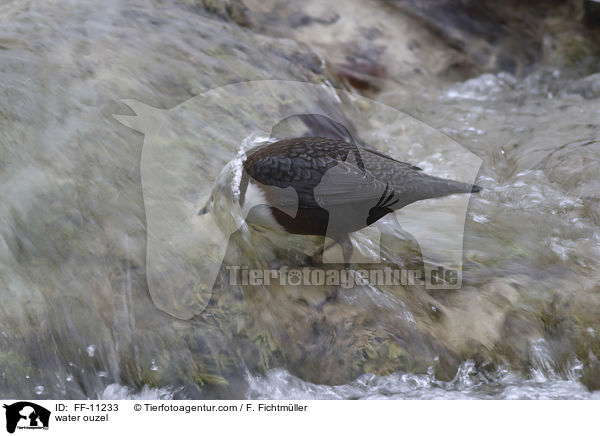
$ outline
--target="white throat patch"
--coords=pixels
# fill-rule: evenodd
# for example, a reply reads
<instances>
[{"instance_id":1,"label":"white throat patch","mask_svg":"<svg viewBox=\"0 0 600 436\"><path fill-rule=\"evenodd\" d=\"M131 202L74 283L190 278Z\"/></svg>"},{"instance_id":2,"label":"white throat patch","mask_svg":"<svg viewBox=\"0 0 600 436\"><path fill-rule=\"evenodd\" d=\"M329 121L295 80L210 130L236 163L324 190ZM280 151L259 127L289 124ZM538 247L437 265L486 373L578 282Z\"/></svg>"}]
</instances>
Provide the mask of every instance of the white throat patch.
<instances>
[{"instance_id":1,"label":"white throat patch","mask_svg":"<svg viewBox=\"0 0 600 436\"><path fill-rule=\"evenodd\" d=\"M243 216L245 216L248 224L267 228L280 231L284 231L284 229L275 219L267 202L264 192L256 185L250 181L247 188L244 201L242 208Z\"/></svg>"}]
</instances>

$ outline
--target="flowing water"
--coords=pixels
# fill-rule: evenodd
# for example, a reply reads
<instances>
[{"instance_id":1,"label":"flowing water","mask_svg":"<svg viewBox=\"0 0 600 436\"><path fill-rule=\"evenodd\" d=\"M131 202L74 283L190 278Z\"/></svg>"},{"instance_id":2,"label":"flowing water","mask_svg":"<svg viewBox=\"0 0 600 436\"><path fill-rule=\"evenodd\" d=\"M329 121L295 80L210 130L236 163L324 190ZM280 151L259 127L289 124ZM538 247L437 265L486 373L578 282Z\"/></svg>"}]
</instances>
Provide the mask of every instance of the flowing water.
<instances>
[{"instance_id":1,"label":"flowing water","mask_svg":"<svg viewBox=\"0 0 600 436\"><path fill-rule=\"evenodd\" d=\"M486 74L464 81L417 89L388 86L376 99L385 106L358 97L337 99L322 60L301 43L253 32L187 2L106 1L102 2L12 0L0 5L0 176L4 187L0 209L0 398L248 398L597 399L600 386L600 180L600 74L544 67L520 79L506 73ZM202 100L205 91L238 81L280 79L316 83L293 95L293 106L345 117L368 140L387 153L396 153L428 172L459 176L466 171L459 155L435 149L448 138L482 160L476 183L485 189L469 201L463 248L463 287L452 291L428 291L420 287L357 286L340 293L334 302L325 304L331 288L236 286L220 280L205 312L194 310L203 276L192 269L210 254L194 247L194 237L219 230L191 218L185 268L171 272L149 264L153 200L145 189L142 151L150 139L118 122L112 114L132 115L131 109L118 101L131 98L170 114L177 127L161 126L156 134L165 160L155 159L167 176L158 183L176 179L178 199L157 212L197 211L204 203L220 170L251 133L269 133L269 121L257 112L257 101L244 101L241 87ZM261 251L260 234L249 249L235 254L249 264L273 267L280 262L304 262L299 250L288 249L276 256ZM405 240L400 249L383 252L386 262L410 264L415 247ZM412 136L406 147L398 146L404 125L425 125L422 136ZM356 237L357 249L369 251L370 239ZM384 221L389 234L403 240L393 223ZM187 168L179 173L167 167L174 159ZM237 122L212 125L206 119L217 122L233 115ZM270 99L263 99L261 110L268 112ZM283 98L272 107L289 107Z\"/></svg>"}]
</instances>

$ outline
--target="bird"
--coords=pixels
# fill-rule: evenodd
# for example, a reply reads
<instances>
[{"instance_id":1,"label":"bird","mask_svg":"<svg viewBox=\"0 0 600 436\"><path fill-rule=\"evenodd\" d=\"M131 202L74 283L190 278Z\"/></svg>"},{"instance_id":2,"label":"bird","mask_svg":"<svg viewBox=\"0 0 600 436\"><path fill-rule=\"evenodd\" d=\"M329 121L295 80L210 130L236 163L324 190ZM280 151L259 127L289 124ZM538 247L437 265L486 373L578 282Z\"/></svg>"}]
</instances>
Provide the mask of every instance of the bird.
<instances>
[{"instance_id":1,"label":"bird","mask_svg":"<svg viewBox=\"0 0 600 436\"><path fill-rule=\"evenodd\" d=\"M344 135L291 137L268 142L247 151L243 157L237 161L237 171L243 172L237 179L238 200L248 224L283 233L298 235L326 236L341 246L345 265L349 265L353 249L349 234L373 224L385 216L417 201L455 194L480 192L480 186L428 175L421 168L395 159L376 150L348 141L348 136ZM209 209L205 208L199 212L204 213Z\"/></svg>"}]
</instances>

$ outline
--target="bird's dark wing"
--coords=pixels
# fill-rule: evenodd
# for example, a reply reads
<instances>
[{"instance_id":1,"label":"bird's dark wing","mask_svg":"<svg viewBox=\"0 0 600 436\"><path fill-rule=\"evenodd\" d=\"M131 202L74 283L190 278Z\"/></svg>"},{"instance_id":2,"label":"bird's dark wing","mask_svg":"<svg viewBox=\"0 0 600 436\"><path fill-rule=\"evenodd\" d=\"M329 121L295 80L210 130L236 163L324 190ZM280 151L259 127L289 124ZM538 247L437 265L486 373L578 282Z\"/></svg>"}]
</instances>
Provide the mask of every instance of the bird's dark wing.
<instances>
[{"instance_id":1,"label":"bird's dark wing","mask_svg":"<svg viewBox=\"0 0 600 436\"><path fill-rule=\"evenodd\" d=\"M263 184L285 188L289 186L295 189L298 195L299 208L320 208L314 197L314 188L321 183L322 176L340 161L346 161L350 156L354 161L361 160L357 165L362 166L361 154L357 146L340 140L320 137L303 137L286 139L258 148L250 152L244 164L244 169L251 178Z\"/></svg>"},{"instance_id":2,"label":"bird's dark wing","mask_svg":"<svg viewBox=\"0 0 600 436\"><path fill-rule=\"evenodd\" d=\"M338 161L337 165L330 168L323 176L320 183L314 189L315 198L318 204L325 209L330 209L341 206L351 205L351 207L363 209L367 212L371 208L383 203L387 198L389 202L394 197L394 193L390 188L388 184L374 176L371 172L361 170L355 163Z\"/></svg>"}]
</instances>

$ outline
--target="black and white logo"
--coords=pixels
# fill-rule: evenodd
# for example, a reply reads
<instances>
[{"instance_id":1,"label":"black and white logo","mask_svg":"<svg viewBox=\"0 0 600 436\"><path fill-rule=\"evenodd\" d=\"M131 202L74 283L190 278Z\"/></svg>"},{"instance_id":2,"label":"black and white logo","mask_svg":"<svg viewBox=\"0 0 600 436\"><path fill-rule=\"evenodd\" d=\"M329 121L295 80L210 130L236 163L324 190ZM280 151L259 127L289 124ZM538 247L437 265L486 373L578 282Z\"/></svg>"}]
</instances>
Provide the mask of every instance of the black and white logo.
<instances>
[{"instance_id":1,"label":"black and white logo","mask_svg":"<svg viewBox=\"0 0 600 436\"><path fill-rule=\"evenodd\" d=\"M51 412L43 407L31 402L22 401L7 405L2 405L6 410L6 430L10 433L14 433L16 429L48 429L50 416Z\"/></svg>"}]
</instances>

